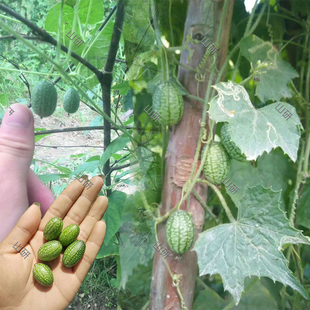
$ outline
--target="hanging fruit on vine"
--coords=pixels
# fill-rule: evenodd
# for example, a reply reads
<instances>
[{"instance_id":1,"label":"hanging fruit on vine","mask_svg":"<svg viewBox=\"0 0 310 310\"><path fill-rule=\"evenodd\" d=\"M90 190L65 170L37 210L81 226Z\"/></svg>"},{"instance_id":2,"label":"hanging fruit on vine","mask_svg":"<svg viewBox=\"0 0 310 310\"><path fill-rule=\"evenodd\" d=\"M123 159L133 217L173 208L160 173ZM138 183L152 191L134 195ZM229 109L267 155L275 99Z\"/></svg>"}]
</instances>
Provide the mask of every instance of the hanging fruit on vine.
<instances>
[{"instance_id":1,"label":"hanging fruit on vine","mask_svg":"<svg viewBox=\"0 0 310 310\"><path fill-rule=\"evenodd\" d=\"M69 88L64 95L63 100L63 107L66 112L70 113L74 113L78 110L80 103L80 98L78 93L75 89L71 88Z\"/></svg>"},{"instance_id":2,"label":"hanging fruit on vine","mask_svg":"<svg viewBox=\"0 0 310 310\"><path fill-rule=\"evenodd\" d=\"M211 142L205 162L203 168L203 172L207 180L217 185L219 185L222 181L227 175L230 169L230 160L228 155L221 143L217 142ZM205 153L206 149L205 147L204 151Z\"/></svg>"},{"instance_id":3,"label":"hanging fruit on vine","mask_svg":"<svg viewBox=\"0 0 310 310\"><path fill-rule=\"evenodd\" d=\"M166 236L167 242L172 251L177 254L182 254L188 251L191 247L194 241L195 233L194 225L193 220L191 214L187 212L182 210L178 210L171 215L168 220L166 226Z\"/></svg>"},{"instance_id":4,"label":"hanging fruit on vine","mask_svg":"<svg viewBox=\"0 0 310 310\"><path fill-rule=\"evenodd\" d=\"M56 108L57 104L57 93L56 89L54 85L47 81L41 81L36 84L32 92L31 100L33 111L42 118L45 117L51 116L54 112Z\"/></svg>"},{"instance_id":5,"label":"hanging fruit on vine","mask_svg":"<svg viewBox=\"0 0 310 310\"><path fill-rule=\"evenodd\" d=\"M230 155L230 157L239 161L244 161L246 160L246 156L242 153L239 147L232 141L231 134L231 128L229 123L226 123L222 126L221 131L221 141L228 154Z\"/></svg>"},{"instance_id":6,"label":"hanging fruit on vine","mask_svg":"<svg viewBox=\"0 0 310 310\"><path fill-rule=\"evenodd\" d=\"M177 124L181 120L183 113L183 99L180 91L177 85L173 83L168 81L169 82L164 82L159 85L156 89L153 96L153 110L158 113L161 117L160 122L165 125L170 126Z\"/></svg>"}]
</instances>

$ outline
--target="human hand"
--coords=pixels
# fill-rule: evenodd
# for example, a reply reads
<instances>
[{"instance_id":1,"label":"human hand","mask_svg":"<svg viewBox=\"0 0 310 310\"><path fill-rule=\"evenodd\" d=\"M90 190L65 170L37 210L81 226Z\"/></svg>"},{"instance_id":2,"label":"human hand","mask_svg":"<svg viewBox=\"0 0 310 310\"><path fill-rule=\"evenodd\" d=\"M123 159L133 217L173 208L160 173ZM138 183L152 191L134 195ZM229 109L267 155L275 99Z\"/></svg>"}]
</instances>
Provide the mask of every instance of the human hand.
<instances>
[{"instance_id":1,"label":"human hand","mask_svg":"<svg viewBox=\"0 0 310 310\"><path fill-rule=\"evenodd\" d=\"M88 190L78 180L74 180L59 196L51 206L41 221L41 211L38 206L32 205L22 216L14 228L0 244L0 309L35 310L52 310L65 309L75 296L98 252L104 239L106 228L105 222L101 220L108 206L108 197L98 195L103 185L103 180L99 177L95 177L90 180L93 184ZM41 286L33 277L33 264L40 262L37 254L39 249L45 241L43 234L44 227L49 220L56 216L63 219L64 228L72 223L80 226L80 233L77 239L85 242L86 250L82 259L79 263L71 268L64 267L62 261L63 254L51 262L44 262L51 268L54 279L52 286L48 287ZM17 243L25 247L18 253L13 247ZM22 256L24 249L31 253L27 258Z\"/></svg>"},{"instance_id":2,"label":"human hand","mask_svg":"<svg viewBox=\"0 0 310 310\"><path fill-rule=\"evenodd\" d=\"M52 193L29 168L33 157L34 149L34 125L33 116L29 108L21 104L13 104L6 112L2 121L0 132L0 195L1 199L0 204L0 217L1 221L0 230L0 242L4 239L13 228L21 216L32 203L36 201L41 202L41 209L43 216L54 200L54 197Z\"/></svg>"}]
</instances>

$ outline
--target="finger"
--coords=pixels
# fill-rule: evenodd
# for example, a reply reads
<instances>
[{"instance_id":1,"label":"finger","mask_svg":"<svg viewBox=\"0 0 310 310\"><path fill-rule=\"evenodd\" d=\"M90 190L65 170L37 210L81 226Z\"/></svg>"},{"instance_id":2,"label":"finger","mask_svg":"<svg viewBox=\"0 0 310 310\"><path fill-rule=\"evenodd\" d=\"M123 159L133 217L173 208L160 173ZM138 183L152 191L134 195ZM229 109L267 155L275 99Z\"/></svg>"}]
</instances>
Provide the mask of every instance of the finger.
<instances>
[{"instance_id":1,"label":"finger","mask_svg":"<svg viewBox=\"0 0 310 310\"><path fill-rule=\"evenodd\" d=\"M8 246L8 252L16 252L16 249L13 248L14 244L16 246L20 244L20 249L27 244L32 237L37 231L41 220L41 215L40 206L33 204L28 208L18 221L14 228L4 240L3 244Z\"/></svg>"},{"instance_id":2,"label":"finger","mask_svg":"<svg viewBox=\"0 0 310 310\"><path fill-rule=\"evenodd\" d=\"M73 206L69 211L66 216L64 220L64 227L65 227L71 224L77 224L79 225L84 219L90 208L94 202L97 198L103 185L103 180L99 177L95 177L90 180L91 184L94 184L89 188L85 188L82 194L78 199Z\"/></svg>"},{"instance_id":3,"label":"finger","mask_svg":"<svg viewBox=\"0 0 310 310\"><path fill-rule=\"evenodd\" d=\"M13 104L6 112L3 119L0 130L0 180L1 186L0 195L2 204L0 210L0 218L5 219L0 226L0 242L4 239L13 228L19 219L29 206L27 192L26 181L34 150L34 132L33 117L31 111L25 106L21 104Z\"/></svg>"},{"instance_id":4,"label":"finger","mask_svg":"<svg viewBox=\"0 0 310 310\"><path fill-rule=\"evenodd\" d=\"M72 267L73 272L75 272L78 279L79 279L80 283L82 283L87 274L89 269L91 265L95 259L102 245L105 236L106 230L106 223L102 220L96 223L86 243L86 249L82 259L81 262L76 265L77 266Z\"/></svg>"},{"instance_id":5,"label":"finger","mask_svg":"<svg viewBox=\"0 0 310 310\"><path fill-rule=\"evenodd\" d=\"M77 200L83 192L84 188L83 184L81 184L78 180L74 180L73 182L68 185L65 189L52 204L48 210L47 211L41 222L39 229L41 231L43 231L46 224L50 219L54 217L58 217L62 219L64 218L69 210L72 206Z\"/></svg>"},{"instance_id":6,"label":"finger","mask_svg":"<svg viewBox=\"0 0 310 310\"><path fill-rule=\"evenodd\" d=\"M41 205L41 211L43 216L44 216L46 212L54 201L55 201L55 198L53 194L49 188L39 179L31 169L29 169L29 172L27 182L27 189L29 202L30 206L33 202L39 201Z\"/></svg>"},{"instance_id":7,"label":"finger","mask_svg":"<svg viewBox=\"0 0 310 310\"><path fill-rule=\"evenodd\" d=\"M103 196L99 196L96 200L94 204L80 226L80 231L78 239L84 241L85 243L88 239L92 230L97 222L101 220L104 214L108 207L108 201L107 197Z\"/></svg>"},{"instance_id":8,"label":"finger","mask_svg":"<svg viewBox=\"0 0 310 310\"><path fill-rule=\"evenodd\" d=\"M12 171L20 174L21 175L27 175L32 158L34 149L34 125L33 116L29 108L21 104L12 104L10 108L6 112L3 119L0 130L0 147L1 163L8 163L6 164L15 163L12 167Z\"/></svg>"}]
</instances>

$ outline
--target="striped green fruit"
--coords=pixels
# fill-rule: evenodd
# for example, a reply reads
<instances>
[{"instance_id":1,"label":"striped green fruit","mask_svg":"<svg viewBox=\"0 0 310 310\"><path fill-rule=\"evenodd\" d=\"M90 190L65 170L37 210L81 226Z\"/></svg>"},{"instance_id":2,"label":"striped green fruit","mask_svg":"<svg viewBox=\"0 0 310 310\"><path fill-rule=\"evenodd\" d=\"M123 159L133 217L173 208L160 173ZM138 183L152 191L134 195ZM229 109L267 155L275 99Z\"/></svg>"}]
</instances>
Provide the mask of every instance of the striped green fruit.
<instances>
[{"instance_id":1,"label":"striped green fruit","mask_svg":"<svg viewBox=\"0 0 310 310\"><path fill-rule=\"evenodd\" d=\"M74 242L79 234L80 230L79 226L75 224L73 224L68 226L60 233L59 240L63 246L67 246Z\"/></svg>"},{"instance_id":2,"label":"striped green fruit","mask_svg":"<svg viewBox=\"0 0 310 310\"><path fill-rule=\"evenodd\" d=\"M50 219L46 225L44 229L44 238L48 241L54 240L58 238L58 237L61 233L63 226L63 222L60 218L56 217Z\"/></svg>"},{"instance_id":3,"label":"striped green fruit","mask_svg":"<svg viewBox=\"0 0 310 310\"><path fill-rule=\"evenodd\" d=\"M159 121L163 124L169 126L177 124L181 120L183 113L183 99L180 91L178 87L174 83L170 82L164 82L157 87L154 93L153 98L153 110L158 113L160 117Z\"/></svg>"},{"instance_id":4,"label":"striped green fruit","mask_svg":"<svg viewBox=\"0 0 310 310\"><path fill-rule=\"evenodd\" d=\"M222 180L226 177L230 169L230 160L228 155L221 143L217 142L211 142L205 163L204 162L203 171L206 179L213 183L217 185L221 184ZM207 151L205 147L204 152Z\"/></svg>"},{"instance_id":5,"label":"striped green fruit","mask_svg":"<svg viewBox=\"0 0 310 310\"><path fill-rule=\"evenodd\" d=\"M57 240L52 240L42 245L39 249L38 254L38 258L43 261L50 261L58 257L60 254L62 250L62 244Z\"/></svg>"},{"instance_id":6,"label":"striped green fruit","mask_svg":"<svg viewBox=\"0 0 310 310\"><path fill-rule=\"evenodd\" d=\"M194 225L192 217L189 213L182 210L178 210L171 215L168 220L166 226L166 238L169 246L174 253L178 254L182 254L188 251L191 247L194 241L195 233Z\"/></svg>"},{"instance_id":7,"label":"striped green fruit","mask_svg":"<svg viewBox=\"0 0 310 310\"><path fill-rule=\"evenodd\" d=\"M246 160L246 156L242 153L239 147L232 141L231 136L231 128L229 123L226 123L222 126L221 131L221 140L222 144L231 158L235 159L239 161L244 161Z\"/></svg>"},{"instance_id":8,"label":"striped green fruit","mask_svg":"<svg viewBox=\"0 0 310 310\"><path fill-rule=\"evenodd\" d=\"M78 110L80 103L80 98L78 93L75 89L71 88L69 88L64 95L63 100L63 107L66 112L70 113L74 113Z\"/></svg>"},{"instance_id":9,"label":"striped green fruit","mask_svg":"<svg viewBox=\"0 0 310 310\"><path fill-rule=\"evenodd\" d=\"M82 258L84 254L86 247L85 243L84 242L80 240L76 240L68 246L64 253L63 258L63 263L65 267L72 267L78 263Z\"/></svg>"},{"instance_id":10,"label":"striped green fruit","mask_svg":"<svg viewBox=\"0 0 310 310\"><path fill-rule=\"evenodd\" d=\"M53 84L47 81L41 81L34 86L31 97L31 101L32 107L34 112L42 118L45 117L51 116L54 112L56 108L57 104L57 94L56 89Z\"/></svg>"},{"instance_id":11,"label":"striped green fruit","mask_svg":"<svg viewBox=\"0 0 310 310\"><path fill-rule=\"evenodd\" d=\"M48 286L52 285L54 278L53 280L53 275L51 269L46 265L42 263L38 263L34 265L33 272L34 277L38 283L39 281L39 283L44 286Z\"/></svg>"}]
</instances>

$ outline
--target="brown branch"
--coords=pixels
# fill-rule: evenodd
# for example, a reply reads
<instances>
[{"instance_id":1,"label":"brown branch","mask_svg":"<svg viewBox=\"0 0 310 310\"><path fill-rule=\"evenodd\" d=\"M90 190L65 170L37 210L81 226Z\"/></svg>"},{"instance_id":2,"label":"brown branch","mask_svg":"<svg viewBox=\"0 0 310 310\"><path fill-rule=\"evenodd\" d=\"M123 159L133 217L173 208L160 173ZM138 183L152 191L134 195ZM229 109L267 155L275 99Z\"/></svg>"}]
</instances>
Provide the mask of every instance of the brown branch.
<instances>
[{"instance_id":1,"label":"brown branch","mask_svg":"<svg viewBox=\"0 0 310 310\"><path fill-rule=\"evenodd\" d=\"M139 163L137 162L133 162L131 163L130 163L118 166L112 167L109 172L108 175L112 172L116 170L118 170L126 168L130 166Z\"/></svg>"},{"instance_id":2,"label":"brown branch","mask_svg":"<svg viewBox=\"0 0 310 310\"><path fill-rule=\"evenodd\" d=\"M96 130L100 130L104 129L104 126L86 126L84 127L75 127L59 129L48 130L40 131L35 132L35 136L47 134L58 133L70 132L77 131ZM137 129L137 128L129 126L125 126L125 128L129 130L132 129ZM118 130L118 128L114 126L111 126L111 129L116 130ZM150 129L150 131L157 131L159 130Z\"/></svg>"},{"instance_id":3,"label":"brown branch","mask_svg":"<svg viewBox=\"0 0 310 310\"><path fill-rule=\"evenodd\" d=\"M74 65L72 62L67 69L66 68L65 72L69 72L73 67ZM61 80L61 76L58 77L58 78L54 80L53 84L55 85L56 84Z\"/></svg>"},{"instance_id":4,"label":"brown branch","mask_svg":"<svg viewBox=\"0 0 310 310\"><path fill-rule=\"evenodd\" d=\"M103 146L94 146L88 145L72 146L68 145L70 146L55 146L47 145L35 144L36 148L37 146L39 147L43 147L56 148L54 149L61 148L70 148L83 147L98 148L103 148Z\"/></svg>"},{"instance_id":5,"label":"brown branch","mask_svg":"<svg viewBox=\"0 0 310 310\"><path fill-rule=\"evenodd\" d=\"M30 40L39 40L42 39L38 36L31 36L19 34L24 38ZM17 38L13 35L6 35L8 36L4 36L0 37L0 40L11 39L16 40Z\"/></svg>"},{"instance_id":6,"label":"brown branch","mask_svg":"<svg viewBox=\"0 0 310 310\"><path fill-rule=\"evenodd\" d=\"M117 9L111 42L108 54L104 68L102 74L98 78L101 85L102 90L102 94L103 108L105 114L109 117L111 117L111 88L113 76L112 73L115 62L116 56L118 49L123 25L124 17L124 9L123 0L119 0L117 5ZM111 141L111 126L110 122L106 119L104 119L104 150L106 150L109 145ZM104 165L103 169L103 173L106 177L106 185L108 188L111 184L111 178L109 174L110 168L110 159ZM106 195L110 196L111 190L108 190Z\"/></svg>"},{"instance_id":7,"label":"brown branch","mask_svg":"<svg viewBox=\"0 0 310 310\"><path fill-rule=\"evenodd\" d=\"M111 18L115 11L117 7L116 5L115 5L105 20L102 24L98 29L97 32L100 32L102 29L108 22Z\"/></svg>"},{"instance_id":8,"label":"brown branch","mask_svg":"<svg viewBox=\"0 0 310 310\"><path fill-rule=\"evenodd\" d=\"M110 168L109 174L114 171L117 170L123 169L133 165L135 165L139 163L139 161L133 161L130 163L118 166L114 166ZM149 156L147 156L142 159L144 160L154 157L151 155ZM116 163L115 161L114 165Z\"/></svg>"}]
</instances>

